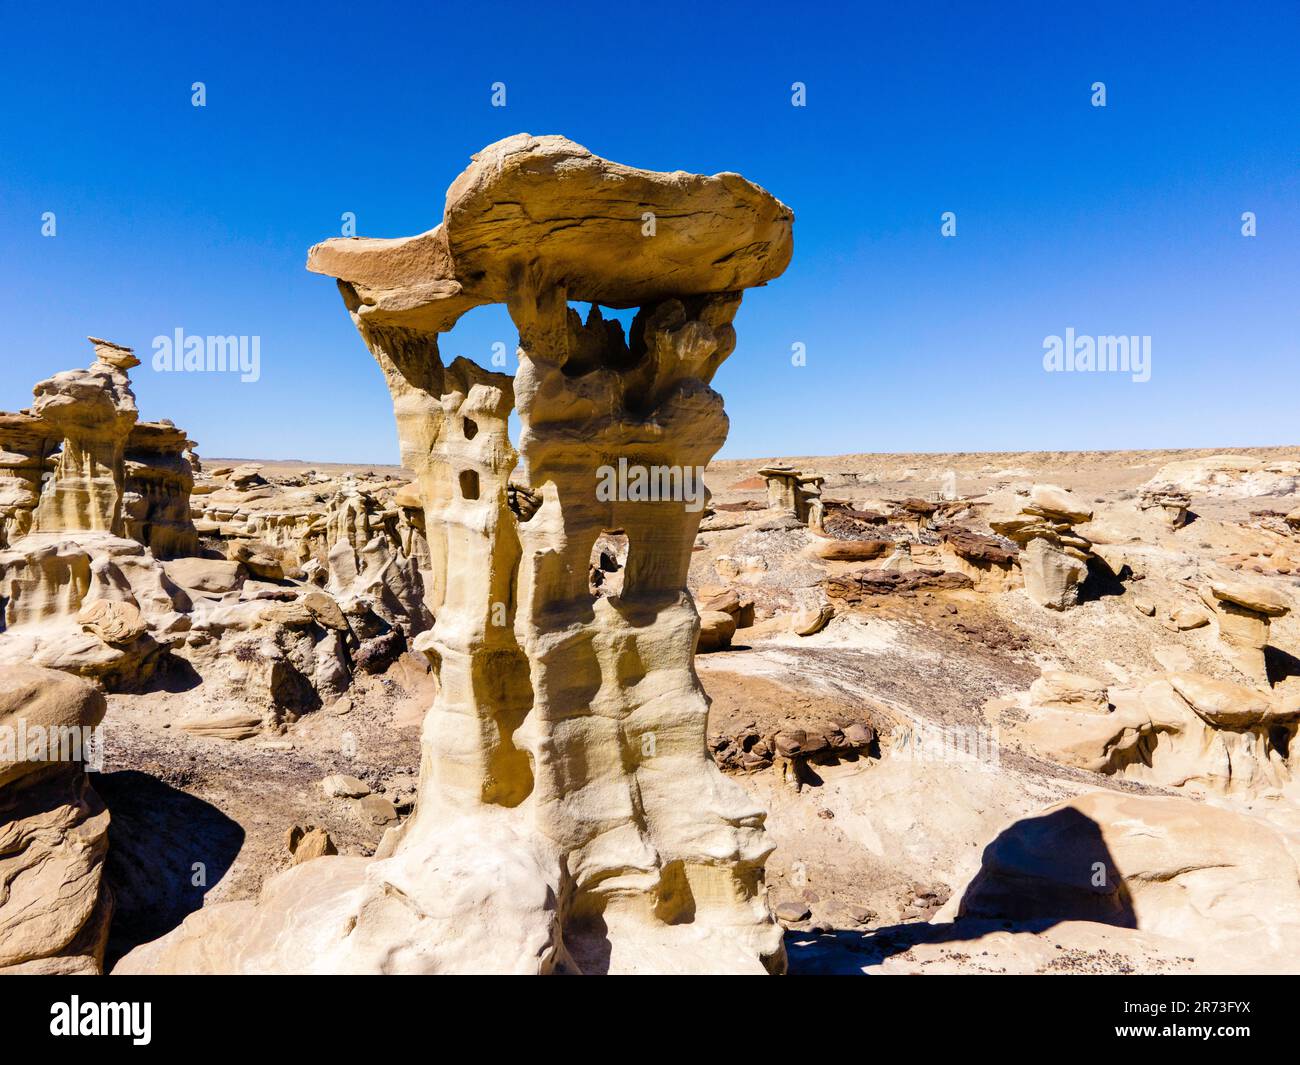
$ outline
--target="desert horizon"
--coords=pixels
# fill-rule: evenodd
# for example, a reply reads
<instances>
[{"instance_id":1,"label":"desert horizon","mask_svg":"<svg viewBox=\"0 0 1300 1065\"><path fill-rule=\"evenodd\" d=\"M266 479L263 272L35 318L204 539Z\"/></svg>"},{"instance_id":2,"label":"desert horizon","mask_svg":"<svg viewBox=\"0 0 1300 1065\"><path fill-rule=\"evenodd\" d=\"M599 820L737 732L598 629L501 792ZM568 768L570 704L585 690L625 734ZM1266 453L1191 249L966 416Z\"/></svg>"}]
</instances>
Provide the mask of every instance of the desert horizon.
<instances>
[{"instance_id":1,"label":"desert horizon","mask_svg":"<svg viewBox=\"0 0 1300 1065\"><path fill-rule=\"evenodd\" d=\"M435 985L376 977L751 977L777 1008L862 999L916 1050L1006 1053L1288 1038L1290 978L1300 974L1300 426L1297 417L1299 7L1285 2L1170 12L1150 3L719 6L426 8L403 0L247 6L9 11L0 115L0 291L8 354L0 363L0 968L15 1035L1 1046L156 1046L167 1052L390 1052L376 1030L415 1031ZM600 1049L617 1022L698 1048L713 1002L641 1006L571 1028ZM515 1038L574 1013L541 997L509 1008Z\"/></svg>"}]
</instances>

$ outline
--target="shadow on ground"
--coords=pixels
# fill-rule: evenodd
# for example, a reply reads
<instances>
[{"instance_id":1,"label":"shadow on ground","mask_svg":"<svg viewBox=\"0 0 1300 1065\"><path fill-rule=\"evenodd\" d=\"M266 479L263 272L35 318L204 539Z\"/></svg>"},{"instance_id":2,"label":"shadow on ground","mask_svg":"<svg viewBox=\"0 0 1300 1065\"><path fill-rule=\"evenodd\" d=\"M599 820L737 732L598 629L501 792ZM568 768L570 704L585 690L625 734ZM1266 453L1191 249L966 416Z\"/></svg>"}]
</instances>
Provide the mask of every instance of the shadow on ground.
<instances>
[{"instance_id":1,"label":"shadow on ground","mask_svg":"<svg viewBox=\"0 0 1300 1065\"><path fill-rule=\"evenodd\" d=\"M114 894L115 906L105 962L106 971L134 946L156 939L177 926L190 913L201 907L207 890L219 882L234 861L244 841L244 830L216 807L147 774L132 770L93 775L93 785L111 813L106 878Z\"/></svg>"}]
</instances>

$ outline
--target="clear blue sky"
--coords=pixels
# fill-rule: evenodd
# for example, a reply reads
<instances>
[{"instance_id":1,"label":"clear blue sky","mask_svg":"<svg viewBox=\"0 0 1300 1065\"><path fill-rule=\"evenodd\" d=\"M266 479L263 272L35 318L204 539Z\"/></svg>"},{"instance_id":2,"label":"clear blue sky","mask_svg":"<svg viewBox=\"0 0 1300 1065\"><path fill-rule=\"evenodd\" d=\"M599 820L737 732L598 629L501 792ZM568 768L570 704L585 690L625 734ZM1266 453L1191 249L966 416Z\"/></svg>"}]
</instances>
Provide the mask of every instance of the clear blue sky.
<instances>
[{"instance_id":1,"label":"clear blue sky","mask_svg":"<svg viewBox=\"0 0 1300 1065\"><path fill-rule=\"evenodd\" d=\"M614 160L657 170L740 171L796 210L794 263L780 280L747 295L738 318L739 347L717 378L733 421L727 457L913 450L1068 449L1297 443L1300 433L1300 5L1289 3L761 4L683 4L414 4L4 4L0 70L0 410L28 405L34 380L89 360L88 333L134 346L144 358L159 333L260 335L261 381L134 371L143 416L172 418L200 442L200 454L390 462L397 451L389 397L330 280L303 270L307 247L339 232L341 213L355 211L360 236L412 235L438 222L446 187L477 148L514 132L561 133ZM1043 338L1065 332L1152 336L1152 379L1043 372ZM444 355L487 359L494 341L515 342L502 310L473 311L443 343ZM1240 235L1242 211L1257 213L1258 237ZM940 237L942 212L957 213L957 237ZM791 82L807 83L807 107L791 107ZM494 81L507 83L507 107L489 106ZM1106 82L1107 107L1090 106L1092 82ZM207 84L207 107L191 107L192 82ZM56 212L57 237L40 235L45 211ZM807 366L790 365L793 343L806 344Z\"/></svg>"}]
</instances>

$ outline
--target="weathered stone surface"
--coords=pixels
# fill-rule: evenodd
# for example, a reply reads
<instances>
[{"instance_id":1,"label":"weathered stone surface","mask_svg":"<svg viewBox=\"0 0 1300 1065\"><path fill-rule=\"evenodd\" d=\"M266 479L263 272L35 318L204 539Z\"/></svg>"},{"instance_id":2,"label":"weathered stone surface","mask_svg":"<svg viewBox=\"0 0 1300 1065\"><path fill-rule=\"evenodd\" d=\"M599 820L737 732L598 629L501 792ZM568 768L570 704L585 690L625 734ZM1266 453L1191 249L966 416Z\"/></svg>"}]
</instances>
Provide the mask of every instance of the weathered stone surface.
<instances>
[{"instance_id":1,"label":"weathered stone surface","mask_svg":"<svg viewBox=\"0 0 1300 1065\"><path fill-rule=\"evenodd\" d=\"M185 717L177 722L177 727L190 734L220 739L237 740L252 738L260 733L263 723L262 715L251 712L235 710L206 716Z\"/></svg>"},{"instance_id":2,"label":"weathered stone surface","mask_svg":"<svg viewBox=\"0 0 1300 1065\"><path fill-rule=\"evenodd\" d=\"M864 567L848 574L825 579L823 586L829 598L857 604L867 595L905 594L922 590L966 589L972 587L974 581L965 574L923 567L902 571L879 568Z\"/></svg>"},{"instance_id":3,"label":"weathered stone surface","mask_svg":"<svg viewBox=\"0 0 1300 1065\"><path fill-rule=\"evenodd\" d=\"M1189 517L1188 510L1191 500L1190 493L1171 485L1153 485L1149 484L1141 488L1138 503L1139 509L1155 512L1161 519L1162 523L1170 529L1178 529L1186 524Z\"/></svg>"},{"instance_id":4,"label":"weathered stone surface","mask_svg":"<svg viewBox=\"0 0 1300 1065\"><path fill-rule=\"evenodd\" d=\"M1176 460L1161 467L1143 489L1166 490L1171 489L1189 494L1230 498L1269 495L1287 495L1300 489L1300 463L1287 460L1266 459L1241 455L1218 455L1198 458Z\"/></svg>"},{"instance_id":5,"label":"weathered stone surface","mask_svg":"<svg viewBox=\"0 0 1300 1065\"><path fill-rule=\"evenodd\" d=\"M164 566L167 576L177 585L189 592L218 595L237 589L246 578L246 571L240 562L221 559L197 558L184 558L167 561Z\"/></svg>"},{"instance_id":6,"label":"weathered stone surface","mask_svg":"<svg viewBox=\"0 0 1300 1065\"><path fill-rule=\"evenodd\" d=\"M1068 524L1077 524L1091 520L1093 511L1085 506L1069 491L1056 485L1046 484L1036 484L1031 487L1029 495L1029 505L1024 508L1025 512Z\"/></svg>"},{"instance_id":7,"label":"weathered stone surface","mask_svg":"<svg viewBox=\"0 0 1300 1065\"><path fill-rule=\"evenodd\" d=\"M343 774L334 774L322 779L322 789L327 797L361 798L371 793L371 788L358 778Z\"/></svg>"},{"instance_id":8,"label":"weathered stone surface","mask_svg":"<svg viewBox=\"0 0 1300 1065\"><path fill-rule=\"evenodd\" d=\"M1079 712L1101 714L1107 713L1110 707L1105 684L1095 678L1059 670L1045 670L1038 680L1034 681L1029 690L1030 701L1035 706Z\"/></svg>"},{"instance_id":9,"label":"weathered stone surface","mask_svg":"<svg viewBox=\"0 0 1300 1065\"><path fill-rule=\"evenodd\" d=\"M95 972L100 971L112 902L102 886L103 862L107 847L108 814L88 782L80 763L89 753L86 746L87 733L101 722L106 709L103 695L88 684L69 675L26 665L0 668L0 728L15 750L0 742L0 971ZM41 743L32 746L39 730ZM15 749L25 738L26 748Z\"/></svg>"},{"instance_id":10,"label":"weathered stone surface","mask_svg":"<svg viewBox=\"0 0 1300 1065\"><path fill-rule=\"evenodd\" d=\"M812 635L822 630L834 616L834 608L828 603L801 609L791 616L790 627L792 632L800 636L807 636Z\"/></svg>"},{"instance_id":11,"label":"weathered stone surface","mask_svg":"<svg viewBox=\"0 0 1300 1065\"><path fill-rule=\"evenodd\" d=\"M1262 798L1279 796L1291 781L1290 750L1300 722L1300 701L1187 670L1151 677L1137 686L1094 687L1098 682L1047 671L1024 697L992 701L984 711L1007 743L1056 762L1086 770L1194 792Z\"/></svg>"},{"instance_id":12,"label":"weathered stone surface","mask_svg":"<svg viewBox=\"0 0 1300 1065\"><path fill-rule=\"evenodd\" d=\"M1189 672L1170 674L1169 682L1199 716L1213 727L1241 731L1285 722L1294 722L1300 714L1300 708L1287 706L1271 693L1259 691L1239 684Z\"/></svg>"},{"instance_id":13,"label":"weathered stone surface","mask_svg":"<svg viewBox=\"0 0 1300 1065\"><path fill-rule=\"evenodd\" d=\"M91 338L97 357L88 369L65 371L35 385L32 412L50 425L62 443L52 478L36 506L32 528L34 532L101 531L122 535L122 498L125 486L124 455L126 440L139 415L126 371L139 364L129 349Z\"/></svg>"},{"instance_id":14,"label":"weathered stone surface","mask_svg":"<svg viewBox=\"0 0 1300 1065\"><path fill-rule=\"evenodd\" d=\"M196 554L198 550L198 535L192 519L190 498L194 485L194 470L185 453L195 446L185 433L168 420L154 422L137 422L132 428L125 444L124 461L124 533L148 547L156 559L176 558Z\"/></svg>"},{"instance_id":15,"label":"weathered stone surface","mask_svg":"<svg viewBox=\"0 0 1300 1065\"><path fill-rule=\"evenodd\" d=\"M726 649L730 644L736 630L736 619L733 614L717 610L702 610L700 614L700 629L697 650L701 654Z\"/></svg>"},{"instance_id":16,"label":"weathered stone surface","mask_svg":"<svg viewBox=\"0 0 1300 1065\"><path fill-rule=\"evenodd\" d=\"M145 634L148 628L136 606L130 602L105 600L101 599L83 605L77 616L77 622L106 643L118 645L130 644Z\"/></svg>"},{"instance_id":17,"label":"weathered stone surface","mask_svg":"<svg viewBox=\"0 0 1300 1065\"><path fill-rule=\"evenodd\" d=\"M1284 616L1290 609L1290 605L1286 598L1276 590L1267 586L1250 582L1231 580L1218 580L1211 583L1210 590L1214 598L1272 617Z\"/></svg>"},{"instance_id":18,"label":"weathered stone surface","mask_svg":"<svg viewBox=\"0 0 1300 1065\"><path fill-rule=\"evenodd\" d=\"M1076 552L1062 549L1047 539L1042 537L1030 540L1020 555L1021 567L1024 575L1026 592L1032 600L1042 606L1058 610L1066 609L1078 603L1079 587L1087 575L1087 564Z\"/></svg>"},{"instance_id":19,"label":"weathered stone surface","mask_svg":"<svg viewBox=\"0 0 1300 1065\"><path fill-rule=\"evenodd\" d=\"M1200 589L1201 600L1213 613L1221 648L1237 670L1254 684L1265 688L1269 682L1265 651L1269 642L1271 621L1288 613L1290 608L1286 599L1275 590L1254 582L1234 580L1216 580Z\"/></svg>"},{"instance_id":20,"label":"weathered stone surface","mask_svg":"<svg viewBox=\"0 0 1300 1065\"><path fill-rule=\"evenodd\" d=\"M1092 543L1074 531L1073 524L1090 520L1092 512L1065 489L1051 484L1034 484L1026 492L996 494L988 519L990 529L1022 546L1019 558L1026 594L1039 605L1058 610L1068 609L1078 603L1079 587L1086 577Z\"/></svg>"},{"instance_id":21,"label":"weathered stone surface","mask_svg":"<svg viewBox=\"0 0 1300 1065\"><path fill-rule=\"evenodd\" d=\"M782 937L765 900L763 814L715 765L705 749L707 703L691 658L699 619L685 582L702 511L677 500L605 499L595 491L598 468L621 457L639 465L693 471L706 465L726 437L727 416L709 381L733 348L740 289L776 277L789 259L791 215L785 206L741 178L651 174L602 161L564 139L520 136L487 148L450 190L441 227L419 237L397 242L328 242L311 250L310 269L332 274L392 393L404 463L415 474L427 542L432 629L416 643L438 674L438 697L424 725L421 786L413 818L387 833L374 862L323 856L272 879L256 903L206 908L170 935L127 956L118 971L581 972L762 971L784 967ZM514 378L438 357L438 336L472 305L504 301L519 332L520 371ZM599 595L589 587L593 546L614 529L630 544L618 595ZM585 322L567 306L571 299L639 308L628 336L594 306ZM511 447L507 419L518 403L521 456ZM526 495L508 482L520 456L529 475ZM657 214L656 237L641 235L646 210Z\"/></svg>"},{"instance_id":22,"label":"weathered stone surface","mask_svg":"<svg viewBox=\"0 0 1300 1065\"><path fill-rule=\"evenodd\" d=\"M338 853L336 845L326 830L315 826L302 826L294 825L286 835L286 845L291 855L291 865L296 866L313 859Z\"/></svg>"},{"instance_id":23,"label":"weathered stone surface","mask_svg":"<svg viewBox=\"0 0 1300 1065\"><path fill-rule=\"evenodd\" d=\"M869 561L880 557L892 550L893 542L882 540L817 540L812 546L812 552L816 557L829 561Z\"/></svg>"}]
</instances>

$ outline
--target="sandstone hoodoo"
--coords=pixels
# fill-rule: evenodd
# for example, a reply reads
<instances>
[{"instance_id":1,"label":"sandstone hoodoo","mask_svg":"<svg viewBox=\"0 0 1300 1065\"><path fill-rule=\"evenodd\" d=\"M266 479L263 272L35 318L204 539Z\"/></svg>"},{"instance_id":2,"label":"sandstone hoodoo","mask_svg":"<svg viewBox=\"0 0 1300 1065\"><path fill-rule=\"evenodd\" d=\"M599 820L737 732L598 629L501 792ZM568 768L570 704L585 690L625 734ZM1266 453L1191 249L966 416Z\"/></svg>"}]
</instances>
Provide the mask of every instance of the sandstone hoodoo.
<instances>
[{"instance_id":1,"label":"sandstone hoodoo","mask_svg":"<svg viewBox=\"0 0 1300 1065\"><path fill-rule=\"evenodd\" d=\"M438 676L438 695L425 723L423 767L415 816L386 837L375 860L322 855L267 883L259 902L209 908L122 963L130 971L763 971L783 968L782 934L768 907L762 867L771 850L761 809L714 765L705 746L707 703L692 661L700 620L685 583L701 514L679 501L602 500L595 491L598 469L619 461L675 468L703 468L725 439L728 420L710 379L737 344L733 322L744 289L777 278L791 258L793 213L775 198L737 175L660 174L611 163L560 137L521 134L487 147L449 188L441 224L421 236L398 240L332 240L311 249L309 269L336 277L345 303L392 392L403 459L414 475L428 549L433 629L422 645ZM513 379L460 358L444 365L437 341L470 307L504 302L519 332L519 371ZM593 594L588 570L597 538L618 529L628 541L620 594ZM522 457L537 506L519 510L509 478ZM628 335L600 306L638 309ZM512 408L523 423L518 457L506 431ZM567 304L591 302L585 322ZM643 227L647 211L659 219L651 237Z\"/></svg>"},{"instance_id":2,"label":"sandstone hoodoo","mask_svg":"<svg viewBox=\"0 0 1300 1065\"><path fill-rule=\"evenodd\" d=\"M1012 540L1021 547L1019 560L1024 579L1025 592L1035 603L1057 610L1067 609L1078 602L1080 586L1087 576L1092 543L1074 531L1073 525L1091 520L1092 511L1084 506L1067 490L1051 484L1033 485L1026 495L1012 497L1013 512L990 515L989 523L993 531Z\"/></svg>"}]
</instances>

